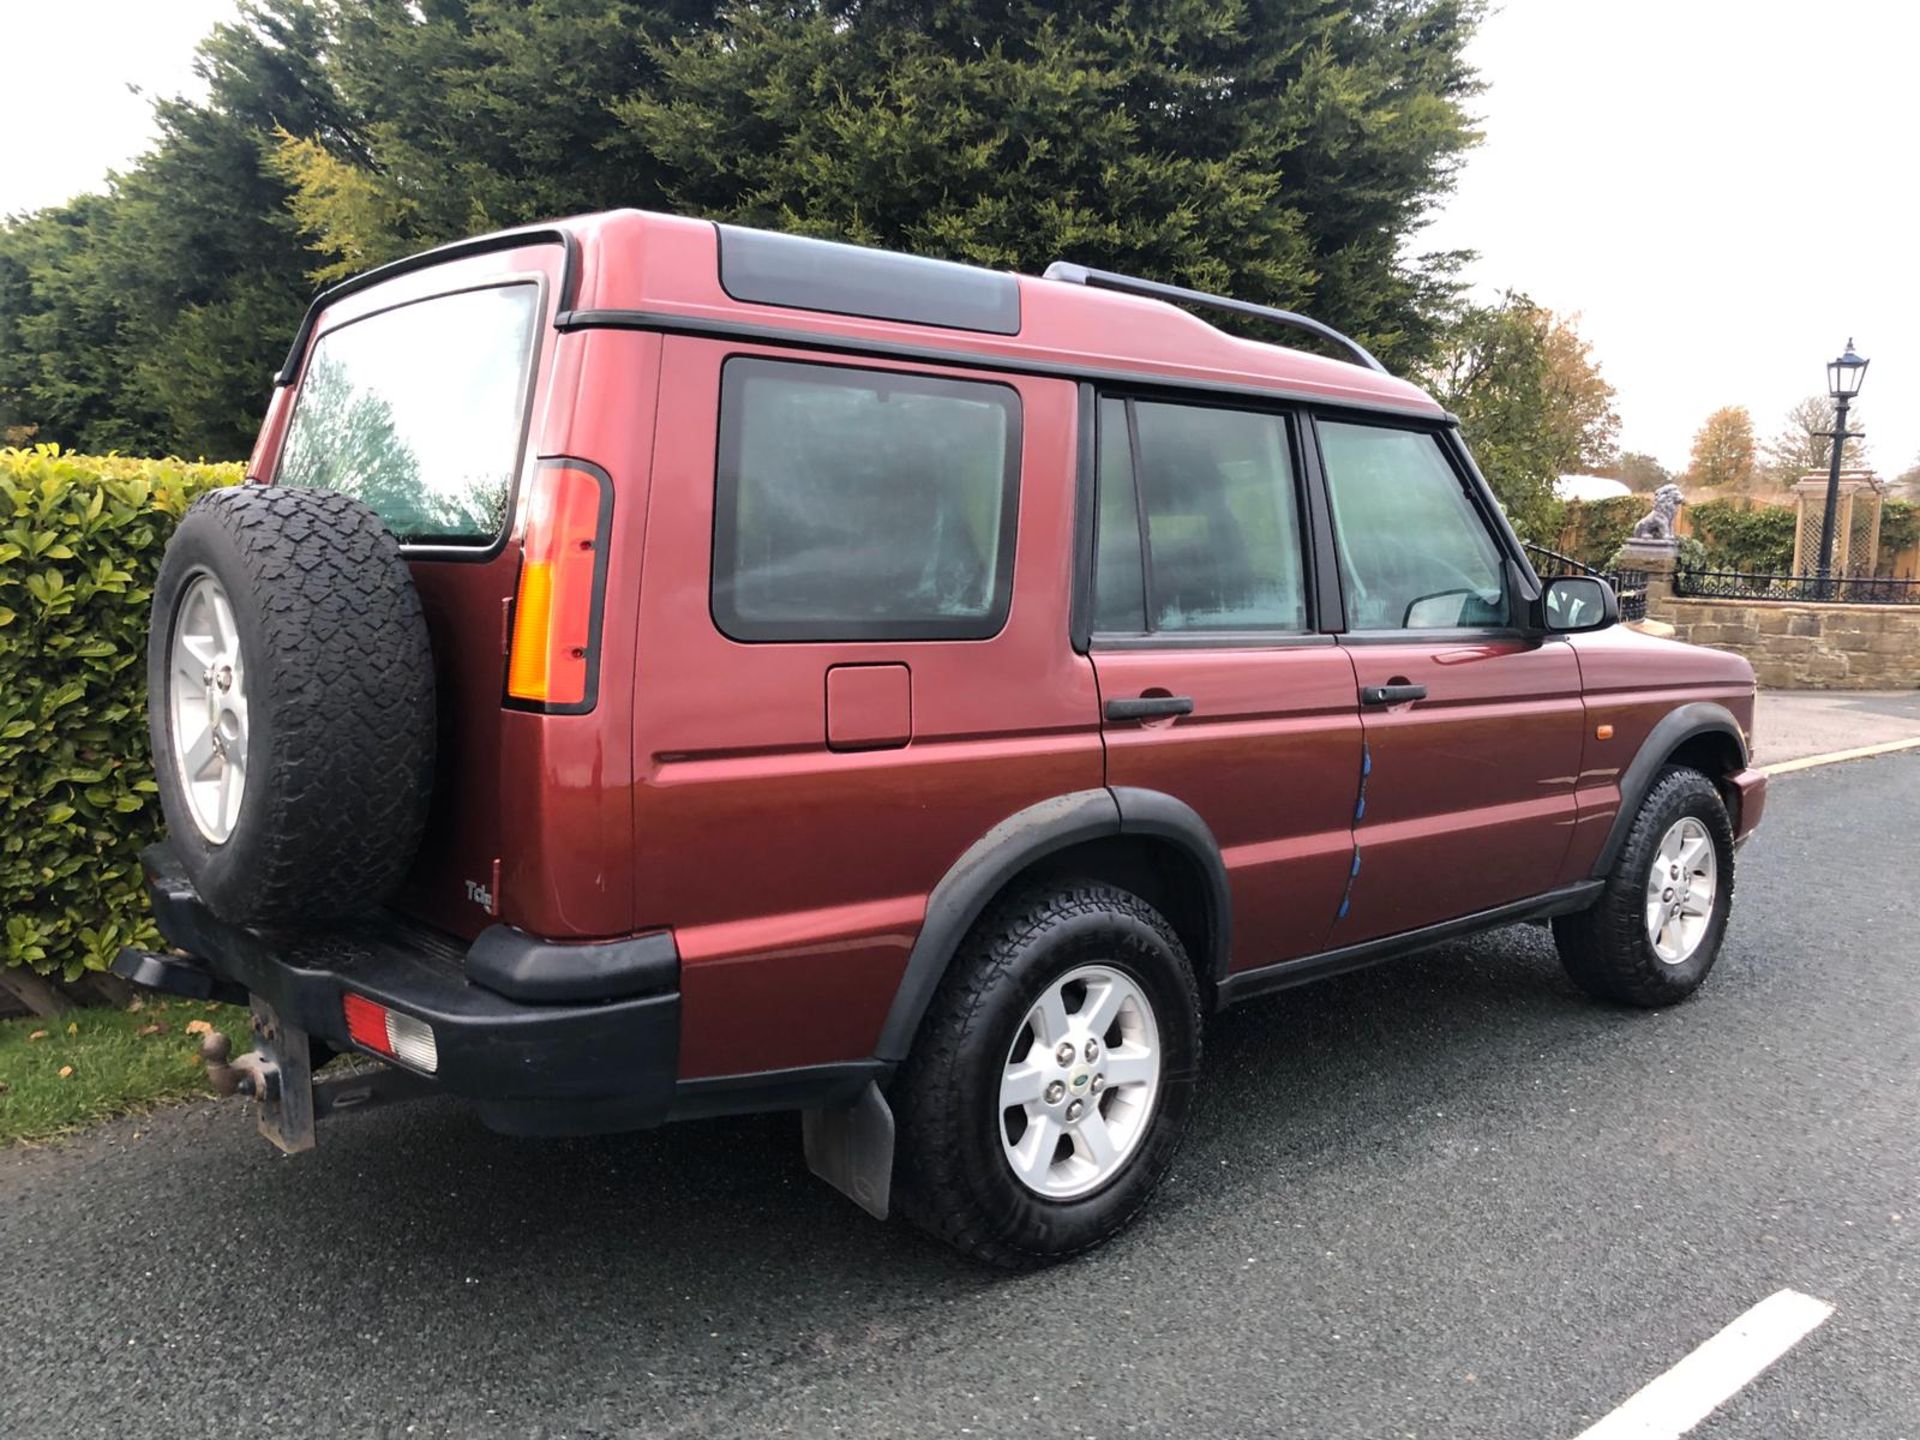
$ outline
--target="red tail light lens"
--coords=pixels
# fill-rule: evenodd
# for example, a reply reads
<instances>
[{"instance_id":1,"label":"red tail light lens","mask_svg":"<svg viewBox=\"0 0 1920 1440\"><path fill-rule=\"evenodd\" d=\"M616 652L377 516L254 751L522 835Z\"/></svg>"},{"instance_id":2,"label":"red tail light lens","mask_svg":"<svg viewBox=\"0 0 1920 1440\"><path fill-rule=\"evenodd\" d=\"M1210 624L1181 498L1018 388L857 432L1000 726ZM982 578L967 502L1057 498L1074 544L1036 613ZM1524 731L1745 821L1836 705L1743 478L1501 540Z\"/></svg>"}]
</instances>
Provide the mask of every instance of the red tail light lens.
<instances>
[{"instance_id":1,"label":"red tail light lens","mask_svg":"<svg viewBox=\"0 0 1920 1440\"><path fill-rule=\"evenodd\" d=\"M514 612L507 684L508 698L548 710L586 710L594 701L599 608L604 572L611 489L605 473L572 462L544 465L534 474L523 536L523 555Z\"/></svg>"},{"instance_id":2,"label":"red tail light lens","mask_svg":"<svg viewBox=\"0 0 1920 1440\"><path fill-rule=\"evenodd\" d=\"M419 1019L387 1008L361 995L345 993L342 1000L342 1009L350 1037L359 1045L421 1071L433 1074L437 1069L437 1041L431 1026Z\"/></svg>"}]
</instances>

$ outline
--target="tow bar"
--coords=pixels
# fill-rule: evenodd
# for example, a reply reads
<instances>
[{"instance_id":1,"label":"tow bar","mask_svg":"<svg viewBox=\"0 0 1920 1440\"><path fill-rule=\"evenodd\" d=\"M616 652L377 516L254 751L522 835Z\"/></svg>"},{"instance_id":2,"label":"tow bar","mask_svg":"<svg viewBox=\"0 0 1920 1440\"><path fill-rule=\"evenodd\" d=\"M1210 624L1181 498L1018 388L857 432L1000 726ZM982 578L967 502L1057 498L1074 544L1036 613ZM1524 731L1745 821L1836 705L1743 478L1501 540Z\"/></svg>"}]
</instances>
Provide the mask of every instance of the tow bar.
<instances>
[{"instance_id":1,"label":"tow bar","mask_svg":"<svg viewBox=\"0 0 1920 1440\"><path fill-rule=\"evenodd\" d=\"M243 1095L258 1103L260 1133L289 1155L315 1147L317 1121L339 1110L366 1108L416 1098L433 1089L426 1079L386 1066L314 1080L309 1037L304 1030L283 1021L269 1003L255 995L251 1000L254 1050L233 1060L231 1039L217 1030L207 1034L200 1049L211 1086L221 1096Z\"/></svg>"}]
</instances>

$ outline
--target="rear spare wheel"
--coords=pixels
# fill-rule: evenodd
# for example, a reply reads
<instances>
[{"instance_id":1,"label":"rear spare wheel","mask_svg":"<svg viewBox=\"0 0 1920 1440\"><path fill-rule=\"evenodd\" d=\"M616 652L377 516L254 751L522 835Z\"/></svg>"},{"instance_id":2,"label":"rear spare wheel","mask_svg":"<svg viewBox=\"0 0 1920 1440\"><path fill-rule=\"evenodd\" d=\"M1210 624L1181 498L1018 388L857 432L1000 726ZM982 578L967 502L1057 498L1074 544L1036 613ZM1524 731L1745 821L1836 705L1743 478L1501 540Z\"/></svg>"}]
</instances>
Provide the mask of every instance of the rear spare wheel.
<instances>
[{"instance_id":1,"label":"rear spare wheel","mask_svg":"<svg viewBox=\"0 0 1920 1440\"><path fill-rule=\"evenodd\" d=\"M435 727L432 657L421 604L397 544L371 508L332 492L246 485L204 494L188 511L167 546L154 594L148 658L150 732L155 769L171 843L205 902L227 920L248 925L330 920L382 903L406 874L420 841L431 792Z\"/></svg>"}]
</instances>

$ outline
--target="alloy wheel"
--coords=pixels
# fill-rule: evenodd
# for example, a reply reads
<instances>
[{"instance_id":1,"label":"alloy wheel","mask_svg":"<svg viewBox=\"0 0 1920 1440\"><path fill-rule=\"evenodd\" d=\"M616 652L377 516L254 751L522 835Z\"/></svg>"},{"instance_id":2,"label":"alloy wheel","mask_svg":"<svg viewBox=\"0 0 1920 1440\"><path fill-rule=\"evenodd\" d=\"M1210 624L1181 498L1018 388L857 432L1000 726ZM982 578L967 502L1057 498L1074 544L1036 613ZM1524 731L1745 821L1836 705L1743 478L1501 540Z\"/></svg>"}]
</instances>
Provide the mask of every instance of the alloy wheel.
<instances>
[{"instance_id":1,"label":"alloy wheel","mask_svg":"<svg viewBox=\"0 0 1920 1440\"><path fill-rule=\"evenodd\" d=\"M1702 820L1685 815L1666 830L1649 870L1645 898L1645 912L1648 937L1659 960L1670 965L1681 965L1697 951L1711 922L1718 885L1718 865L1712 838Z\"/></svg>"},{"instance_id":2,"label":"alloy wheel","mask_svg":"<svg viewBox=\"0 0 1920 1440\"><path fill-rule=\"evenodd\" d=\"M245 665L232 604L222 584L211 574L204 571L194 576L182 592L174 617L168 679L172 757L194 823L207 841L221 845L232 835L244 794L248 760L248 712Z\"/></svg>"},{"instance_id":3,"label":"alloy wheel","mask_svg":"<svg viewBox=\"0 0 1920 1440\"><path fill-rule=\"evenodd\" d=\"M1081 966L1050 983L1029 1011L1009 1049L999 1090L999 1126L1004 1153L1016 1179L1029 1190L1049 1200L1075 1199L1102 1187L1123 1169L1149 1127L1159 1089L1162 1050L1156 1018L1143 989L1125 973L1104 965Z\"/></svg>"}]
</instances>

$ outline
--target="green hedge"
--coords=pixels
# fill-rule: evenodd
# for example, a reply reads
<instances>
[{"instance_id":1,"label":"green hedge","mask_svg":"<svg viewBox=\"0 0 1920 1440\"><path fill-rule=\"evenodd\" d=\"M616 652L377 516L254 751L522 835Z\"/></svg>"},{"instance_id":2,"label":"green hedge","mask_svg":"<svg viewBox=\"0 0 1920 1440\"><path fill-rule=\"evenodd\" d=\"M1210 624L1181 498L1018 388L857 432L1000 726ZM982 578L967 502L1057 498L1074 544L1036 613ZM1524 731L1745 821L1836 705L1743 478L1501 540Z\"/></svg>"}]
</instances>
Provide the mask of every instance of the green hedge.
<instances>
[{"instance_id":1,"label":"green hedge","mask_svg":"<svg viewBox=\"0 0 1920 1440\"><path fill-rule=\"evenodd\" d=\"M1688 507L1687 513L1693 533L1703 546L1709 566L1715 568L1767 573L1788 572L1792 566L1798 518L1797 509L1791 505L1751 504L1740 499L1709 500Z\"/></svg>"},{"instance_id":2,"label":"green hedge","mask_svg":"<svg viewBox=\"0 0 1920 1440\"><path fill-rule=\"evenodd\" d=\"M150 771L145 715L145 649L150 591L166 539L191 500L204 489L239 481L241 465L74 455L42 444L30 449L0 448L0 916L5 917L0 962L72 977L108 963L121 945L155 938L141 894L137 852L160 831L159 803Z\"/></svg>"},{"instance_id":3,"label":"green hedge","mask_svg":"<svg viewBox=\"0 0 1920 1440\"><path fill-rule=\"evenodd\" d=\"M1593 568L1605 569L1621 546L1631 535L1633 526L1651 508L1651 497L1631 495L1598 500L1565 502L1558 541L1551 547Z\"/></svg>"}]
</instances>

